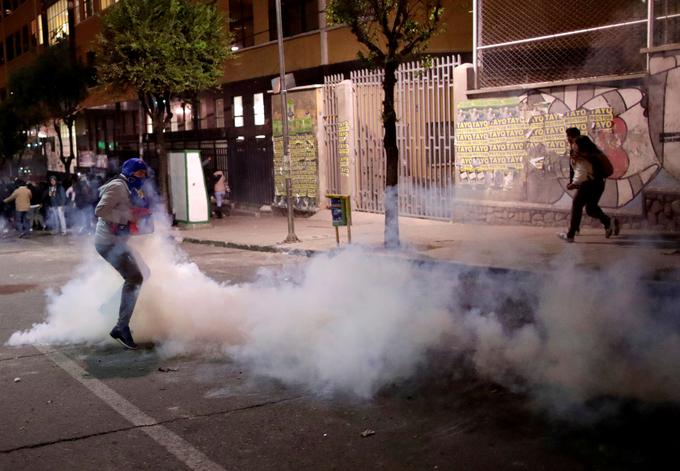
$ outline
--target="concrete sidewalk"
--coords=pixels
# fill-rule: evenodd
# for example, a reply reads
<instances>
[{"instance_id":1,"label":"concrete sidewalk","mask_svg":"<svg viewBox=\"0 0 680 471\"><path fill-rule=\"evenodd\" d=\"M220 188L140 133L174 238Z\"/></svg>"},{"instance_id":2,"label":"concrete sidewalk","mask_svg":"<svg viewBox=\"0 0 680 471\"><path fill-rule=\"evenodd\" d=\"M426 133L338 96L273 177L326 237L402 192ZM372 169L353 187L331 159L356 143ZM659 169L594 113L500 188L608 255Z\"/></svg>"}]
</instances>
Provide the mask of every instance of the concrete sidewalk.
<instances>
[{"instance_id":1,"label":"concrete sidewalk","mask_svg":"<svg viewBox=\"0 0 680 471\"><path fill-rule=\"evenodd\" d=\"M622 260L629 260L640 269L642 278L680 282L680 234L662 235L630 230L624 231L617 237L605 239L603 229L585 227L574 243L569 244L556 237L558 231L555 227L501 226L467 224L403 217L400 221L401 255L413 259L443 261L468 265L540 272L549 269L551 263L561 263L560 260L574 260L577 265L595 269L602 269L616 264ZM329 210L321 210L312 217L295 219L295 232L301 242L289 244L282 243L288 233L286 217L268 216L234 215L213 221L205 227L190 229L176 229L175 235L187 242L203 243L255 250L274 251L310 254L334 250L337 246ZM352 244L383 253L384 215L353 211ZM347 228L340 227L341 246L347 245Z\"/></svg>"}]
</instances>

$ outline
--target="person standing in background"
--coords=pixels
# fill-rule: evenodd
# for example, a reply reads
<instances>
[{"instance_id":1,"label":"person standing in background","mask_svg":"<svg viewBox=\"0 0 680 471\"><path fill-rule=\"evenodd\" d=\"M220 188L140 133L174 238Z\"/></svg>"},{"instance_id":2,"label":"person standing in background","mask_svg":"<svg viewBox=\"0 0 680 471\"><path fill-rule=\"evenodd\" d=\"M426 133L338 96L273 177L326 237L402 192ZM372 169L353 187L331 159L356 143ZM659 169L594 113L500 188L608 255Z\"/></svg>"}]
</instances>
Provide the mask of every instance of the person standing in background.
<instances>
[{"instance_id":1,"label":"person standing in background","mask_svg":"<svg viewBox=\"0 0 680 471\"><path fill-rule=\"evenodd\" d=\"M67 201L65 191L62 185L57 180L56 176L52 175L49 179L48 196L49 217L52 227L53 233L60 233L65 236L67 232L64 209Z\"/></svg>"},{"instance_id":2,"label":"person standing in background","mask_svg":"<svg viewBox=\"0 0 680 471\"><path fill-rule=\"evenodd\" d=\"M223 171L217 170L213 175L213 190L216 203L216 214L217 218L223 218L222 207L225 196L228 192L228 188L225 176Z\"/></svg>"},{"instance_id":3,"label":"person standing in background","mask_svg":"<svg viewBox=\"0 0 680 471\"><path fill-rule=\"evenodd\" d=\"M5 204L14 201L15 205L15 224L20 238L26 237L30 229L29 224L28 214L30 210L32 193L21 179L16 181L17 188L6 198L3 200Z\"/></svg>"}]
</instances>

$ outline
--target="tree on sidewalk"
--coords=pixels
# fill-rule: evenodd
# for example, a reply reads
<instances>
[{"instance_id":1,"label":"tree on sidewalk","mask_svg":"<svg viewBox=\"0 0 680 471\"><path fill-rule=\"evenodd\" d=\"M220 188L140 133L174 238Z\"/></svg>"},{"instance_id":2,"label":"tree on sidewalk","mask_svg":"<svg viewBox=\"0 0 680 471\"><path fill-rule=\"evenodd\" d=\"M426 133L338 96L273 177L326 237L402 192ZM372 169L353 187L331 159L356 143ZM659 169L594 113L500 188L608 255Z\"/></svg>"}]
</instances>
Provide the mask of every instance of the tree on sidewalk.
<instances>
[{"instance_id":1,"label":"tree on sidewalk","mask_svg":"<svg viewBox=\"0 0 680 471\"><path fill-rule=\"evenodd\" d=\"M59 143L59 157L65 168L65 172L69 175L72 162L75 157L75 139L73 134L74 124L78 115L82 109L80 104L88 96L88 86L93 84L94 70L75 57L67 39L62 39L42 53L36 61L34 80L38 81L39 99L43 105L46 113L50 118ZM67 128L69 153L68 157L64 157L64 145L61 132L62 124Z\"/></svg>"},{"instance_id":2,"label":"tree on sidewalk","mask_svg":"<svg viewBox=\"0 0 680 471\"><path fill-rule=\"evenodd\" d=\"M382 118L385 132L383 141L386 155L385 204L385 230L384 243L386 248L395 248L399 247L398 203L399 151L397 145L396 125L397 119L395 110L394 97L397 70L400 64L417 58L425 49L430 38L438 32L443 11L442 0L330 0L328 6L328 15L331 22L347 24L360 43L368 48L368 56L359 55L371 64L384 70L383 88L384 96Z\"/></svg>"},{"instance_id":3,"label":"tree on sidewalk","mask_svg":"<svg viewBox=\"0 0 680 471\"><path fill-rule=\"evenodd\" d=\"M11 99L0 103L0 170L7 164L12 165L14 160L14 156L24 149L27 140L27 136L25 132L27 128L20 115L17 111L14 103Z\"/></svg>"},{"instance_id":4,"label":"tree on sidewalk","mask_svg":"<svg viewBox=\"0 0 680 471\"><path fill-rule=\"evenodd\" d=\"M230 36L225 29L227 21L216 9L213 1L209 4L188 0L121 0L106 11L102 18L102 29L97 42L96 57L98 80L109 87L123 92L135 90L145 113L151 118L159 162L159 180L161 197L170 205L167 156L164 131L172 118L171 99L196 96L198 92L216 86L223 74L223 63L231 54L229 47Z\"/></svg>"},{"instance_id":5,"label":"tree on sidewalk","mask_svg":"<svg viewBox=\"0 0 680 471\"><path fill-rule=\"evenodd\" d=\"M88 87L93 81L93 70L74 57L67 40L62 39L42 52L32 64L17 71L10 79L11 101L15 104L15 108L28 127L50 120L58 140L59 157L65 168L66 174L70 172L72 162L75 157L75 137L73 133L73 126L81 109L80 104L88 95ZM67 128L69 152L68 158L64 156L64 145L61 132L62 124Z\"/></svg>"}]
</instances>

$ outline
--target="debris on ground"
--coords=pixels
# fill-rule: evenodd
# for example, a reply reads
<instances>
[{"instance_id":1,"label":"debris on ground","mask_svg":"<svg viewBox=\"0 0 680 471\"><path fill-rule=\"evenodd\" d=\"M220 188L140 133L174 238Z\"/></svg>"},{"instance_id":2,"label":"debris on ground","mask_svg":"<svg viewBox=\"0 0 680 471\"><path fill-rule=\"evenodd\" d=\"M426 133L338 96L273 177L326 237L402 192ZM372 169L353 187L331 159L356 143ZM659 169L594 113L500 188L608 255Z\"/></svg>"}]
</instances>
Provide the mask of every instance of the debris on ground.
<instances>
[{"instance_id":1,"label":"debris on ground","mask_svg":"<svg viewBox=\"0 0 680 471\"><path fill-rule=\"evenodd\" d=\"M17 377L13 379L14 383L17 383L21 381L21 378L19 377Z\"/></svg>"},{"instance_id":2,"label":"debris on ground","mask_svg":"<svg viewBox=\"0 0 680 471\"><path fill-rule=\"evenodd\" d=\"M180 369L176 368L168 367L160 367L159 366L158 371L163 372L176 372Z\"/></svg>"},{"instance_id":3,"label":"debris on ground","mask_svg":"<svg viewBox=\"0 0 680 471\"><path fill-rule=\"evenodd\" d=\"M367 430L362 431L360 435L364 438L367 437L374 435L375 435L376 432L375 431L370 429L365 429Z\"/></svg>"}]
</instances>

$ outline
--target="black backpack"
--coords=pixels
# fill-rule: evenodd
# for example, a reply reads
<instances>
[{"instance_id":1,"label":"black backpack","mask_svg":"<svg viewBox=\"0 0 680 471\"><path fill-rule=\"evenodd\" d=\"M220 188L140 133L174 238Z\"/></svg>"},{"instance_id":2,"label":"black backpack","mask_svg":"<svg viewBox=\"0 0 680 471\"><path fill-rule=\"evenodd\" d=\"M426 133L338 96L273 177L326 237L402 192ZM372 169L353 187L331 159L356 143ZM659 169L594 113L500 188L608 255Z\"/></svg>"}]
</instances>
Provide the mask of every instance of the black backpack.
<instances>
[{"instance_id":1,"label":"black backpack","mask_svg":"<svg viewBox=\"0 0 680 471\"><path fill-rule=\"evenodd\" d=\"M599 152L594 154L589 155L588 159L593 167L593 174L595 179L606 179L610 177L613 173L613 167L610 161L604 152Z\"/></svg>"}]
</instances>

